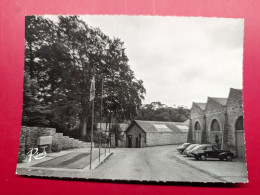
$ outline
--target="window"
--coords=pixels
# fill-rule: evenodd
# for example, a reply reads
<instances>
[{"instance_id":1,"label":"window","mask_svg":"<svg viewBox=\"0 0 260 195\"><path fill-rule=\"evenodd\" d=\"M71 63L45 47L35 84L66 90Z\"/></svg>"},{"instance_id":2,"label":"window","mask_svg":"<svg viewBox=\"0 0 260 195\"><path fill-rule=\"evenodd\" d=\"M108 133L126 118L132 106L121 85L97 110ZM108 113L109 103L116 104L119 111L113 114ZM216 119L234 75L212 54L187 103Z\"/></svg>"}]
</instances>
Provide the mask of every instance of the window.
<instances>
[{"instance_id":1,"label":"window","mask_svg":"<svg viewBox=\"0 0 260 195\"><path fill-rule=\"evenodd\" d=\"M214 119L211 124L211 131L220 131L220 127L219 122L215 119Z\"/></svg>"},{"instance_id":2,"label":"window","mask_svg":"<svg viewBox=\"0 0 260 195\"><path fill-rule=\"evenodd\" d=\"M195 124L195 125L194 129L197 130L201 130L201 127L199 122L197 121Z\"/></svg>"},{"instance_id":3,"label":"window","mask_svg":"<svg viewBox=\"0 0 260 195\"><path fill-rule=\"evenodd\" d=\"M235 124L235 129L238 130L244 130L243 120L243 116L240 116L237 120Z\"/></svg>"}]
</instances>

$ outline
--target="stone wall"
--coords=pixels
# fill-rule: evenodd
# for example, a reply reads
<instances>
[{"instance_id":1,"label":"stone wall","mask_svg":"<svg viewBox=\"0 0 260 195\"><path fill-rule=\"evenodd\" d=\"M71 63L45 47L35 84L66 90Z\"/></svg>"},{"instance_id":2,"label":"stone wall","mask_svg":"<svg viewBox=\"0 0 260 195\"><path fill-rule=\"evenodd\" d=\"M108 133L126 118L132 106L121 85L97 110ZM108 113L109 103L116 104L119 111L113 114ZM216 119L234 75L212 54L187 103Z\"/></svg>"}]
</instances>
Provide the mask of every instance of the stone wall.
<instances>
[{"instance_id":1,"label":"stone wall","mask_svg":"<svg viewBox=\"0 0 260 195\"><path fill-rule=\"evenodd\" d=\"M227 111L226 120L227 122L226 129L224 132L225 143L223 147L236 153L236 134L235 136L236 131L235 126L237 119L241 116L243 116L243 109L242 104L243 106L242 97L242 91L231 89L227 103Z\"/></svg>"},{"instance_id":2,"label":"stone wall","mask_svg":"<svg viewBox=\"0 0 260 195\"><path fill-rule=\"evenodd\" d=\"M19 147L18 158L18 162L21 163L24 159L25 161L25 155L26 157L25 153L25 149L26 135L26 130L25 128L21 128L20 137Z\"/></svg>"},{"instance_id":3,"label":"stone wall","mask_svg":"<svg viewBox=\"0 0 260 195\"><path fill-rule=\"evenodd\" d=\"M200 124L201 130L199 130L201 135L202 133L202 131L206 129L204 129L205 125L205 119L203 115L202 116L194 117L192 117L190 123L191 121L192 133L192 142L202 144L200 143L204 143L203 142L201 138L199 140L196 135L196 134L198 130L195 130L195 125L197 121Z\"/></svg>"},{"instance_id":4,"label":"stone wall","mask_svg":"<svg viewBox=\"0 0 260 195\"><path fill-rule=\"evenodd\" d=\"M187 131L186 133L182 133L164 132L154 132L148 133L147 131L146 136L146 146L156 146L163 145L178 144L182 144L186 142L187 140Z\"/></svg>"},{"instance_id":5,"label":"stone wall","mask_svg":"<svg viewBox=\"0 0 260 195\"><path fill-rule=\"evenodd\" d=\"M202 137L200 137L199 140L197 135L196 137L195 125L197 121L199 123L201 128L200 133L201 136L203 129L205 132L205 114L204 110L203 110L195 103L193 103L191 110L190 120L191 124L190 126L192 129L191 128L192 134L192 142L195 143L200 143L206 142L202 140Z\"/></svg>"},{"instance_id":6,"label":"stone wall","mask_svg":"<svg viewBox=\"0 0 260 195\"><path fill-rule=\"evenodd\" d=\"M216 144L215 143L215 137L218 136L219 140L219 144L223 149L223 132L225 124L225 120L226 106L218 103L211 98L209 96L205 112L206 122L206 132L208 143ZM215 118L218 122L220 127L220 131L213 131L211 128L212 123Z\"/></svg>"},{"instance_id":7,"label":"stone wall","mask_svg":"<svg viewBox=\"0 0 260 195\"><path fill-rule=\"evenodd\" d=\"M41 136L52 136L56 133L56 129L54 128L36 127L28 127L22 126L22 128L21 133L25 133L25 152L27 153L31 148L36 147L37 147L37 138ZM47 152L51 152L51 146L47 148L46 149Z\"/></svg>"},{"instance_id":8,"label":"stone wall","mask_svg":"<svg viewBox=\"0 0 260 195\"><path fill-rule=\"evenodd\" d=\"M34 127L28 127L22 126L20 136L19 150L18 157L18 162L22 162L25 158L28 151L32 148L33 148L37 147L37 138L41 136L52 136L52 143L46 150L47 153L54 152L58 152L62 150L77 148L90 148L90 142L85 142L65 136L64 137L62 133L56 133L56 129L54 128ZM93 142L93 147L95 147L94 143Z\"/></svg>"}]
</instances>

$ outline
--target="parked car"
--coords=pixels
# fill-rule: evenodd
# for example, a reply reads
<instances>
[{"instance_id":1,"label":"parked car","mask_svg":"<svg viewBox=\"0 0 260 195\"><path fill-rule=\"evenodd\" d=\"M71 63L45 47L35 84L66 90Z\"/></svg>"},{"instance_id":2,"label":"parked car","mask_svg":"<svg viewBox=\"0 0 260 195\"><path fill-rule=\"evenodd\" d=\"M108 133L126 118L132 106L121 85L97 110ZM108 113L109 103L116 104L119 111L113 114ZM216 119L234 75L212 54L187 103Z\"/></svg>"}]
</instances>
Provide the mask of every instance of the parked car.
<instances>
[{"instance_id":1,"label":"parked car","mask_svg":"<svg viewBox=\"0 0 260 195\"><path fill-rule=\"evenodd\" d=\"M190 143L185 143L183 144L179 147L177 149L178 152L182 154L185 149L190 145L192 144Z\"/></svg>"},{"instance_id":2,"label":"parked car","mask_svg":"<svg viewBox=\"0 0 260 195\"><path fill-rule=\"evenodd\" d=\"M188 146L183 152L184 155L188 156L192 156L191 153L192 149L196 147L197 146L199 146L199 144L192 144Z\"/></svg>"},{"instance_id":3,"label":"parked car","mask_svg":"<svg viewBox=\"0 0 260 195\"><path fill-rule=\"evenodd\" d=\"M217 147L215 145L209 144L203 144L201 145L196 147L192 152L193 155L196 160L207 160L207 158L217 158L221 160L225 160L232 161L234 154L231 152L227 150L221 150Z\"/></svg>"}]
</instances>

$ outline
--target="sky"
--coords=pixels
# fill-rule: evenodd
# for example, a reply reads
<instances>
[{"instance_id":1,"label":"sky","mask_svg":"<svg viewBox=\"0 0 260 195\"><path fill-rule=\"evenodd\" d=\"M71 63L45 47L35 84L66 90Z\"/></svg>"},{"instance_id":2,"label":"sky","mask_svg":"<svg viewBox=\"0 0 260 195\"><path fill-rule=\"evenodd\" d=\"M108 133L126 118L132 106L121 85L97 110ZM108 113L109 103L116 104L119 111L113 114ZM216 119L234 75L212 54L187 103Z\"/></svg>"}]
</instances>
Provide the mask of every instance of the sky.
<instances>
[{"instance_id":1,"label":"sky","mask_svg":"<svg viewBox=\"0 0 260 195\"><path fill-rule=\"evenodd\" d=\"M167 106L180 105L191 107L192 102L206 102L208 96L213 97L227 97L229 92L229 88L242 88L243 41L244 19L191 17L157 16L121 16L87 15L79 17L83 20L90 26L95 27L99 27L101 31L111 37L116 37L122 40L126 49L126 54L129 59L129 65L134 72L137 79L142 79L147 92L145 97L144 104L150 103L154 101L159 101Z\"/></svg>"}]
</instances>

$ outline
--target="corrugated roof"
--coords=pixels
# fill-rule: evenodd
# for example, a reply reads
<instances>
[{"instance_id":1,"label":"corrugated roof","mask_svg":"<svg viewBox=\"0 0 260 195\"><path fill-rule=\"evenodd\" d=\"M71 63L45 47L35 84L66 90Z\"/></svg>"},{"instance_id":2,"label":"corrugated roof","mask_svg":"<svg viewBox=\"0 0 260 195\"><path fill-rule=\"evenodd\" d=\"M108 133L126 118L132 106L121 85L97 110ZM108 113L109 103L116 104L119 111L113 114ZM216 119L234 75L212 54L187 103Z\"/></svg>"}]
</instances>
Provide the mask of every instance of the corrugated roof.
<instances>
[{"instance_id":1,"label":"corrugated roof","mask_svg":"<svg viewBox=\"0 0 260 195\"><path fill-rule=\"evenodd\" d=\"M142 129L143 131L148 132L173 132L178 133L183 132L187 132L187 130L188 126L186 124L182 123L173 122L155 121L149 121L135 120L134 122L138 124Z\"/></svg>"},{"instance_id":2,"label":"corrugated roof","mask_svg":"<svg viewBox=\"0 0 260 195\"><path fill-rule=\"evenodd\" d=\"M228 98L223 98L213 97L209 97L212 99L222 105L226 105L227 101Z\"/></svg>"},{"instance_id":3,"label":"corrugated roof","mask_svg":"<svg viewBox=\"0 0 260 195\"><path fill-rule=\"evenodd\" d=\"M206 106L206 103L202 103L194 102L195 104L199 106L202 110L205 110Z\"/></svg>"}]
</instances>

